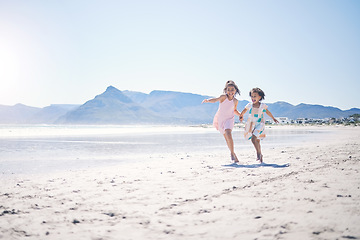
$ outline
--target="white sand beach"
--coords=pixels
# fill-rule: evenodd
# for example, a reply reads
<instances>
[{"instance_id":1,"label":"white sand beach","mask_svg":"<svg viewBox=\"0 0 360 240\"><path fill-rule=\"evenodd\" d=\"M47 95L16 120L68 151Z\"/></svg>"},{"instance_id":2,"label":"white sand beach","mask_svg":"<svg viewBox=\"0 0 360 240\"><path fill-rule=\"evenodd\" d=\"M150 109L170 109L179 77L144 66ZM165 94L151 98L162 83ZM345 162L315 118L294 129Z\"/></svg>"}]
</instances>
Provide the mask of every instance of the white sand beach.
<instances>
[{"instance_id":1,"label":"white sand beach","mask_svg":"<svg viewBox=\"0 0 360 240\"><path fill-rule=\"evenodd\" d=\"M330 126L336 133L330 138L295 146L276 146L262 150L265 164L260 165L254 160L255 153L253 147L239 149L237 153L240 163L236 165L231 164L227 150L215 153L205 151L159 154L150 161L129 163L116 166L92 168L84 170L65 171L46 174L18 174L1 177L0 198L0 239L207 239L360 239L360 152L360 127Z\"/></svg>"}]
</instances>

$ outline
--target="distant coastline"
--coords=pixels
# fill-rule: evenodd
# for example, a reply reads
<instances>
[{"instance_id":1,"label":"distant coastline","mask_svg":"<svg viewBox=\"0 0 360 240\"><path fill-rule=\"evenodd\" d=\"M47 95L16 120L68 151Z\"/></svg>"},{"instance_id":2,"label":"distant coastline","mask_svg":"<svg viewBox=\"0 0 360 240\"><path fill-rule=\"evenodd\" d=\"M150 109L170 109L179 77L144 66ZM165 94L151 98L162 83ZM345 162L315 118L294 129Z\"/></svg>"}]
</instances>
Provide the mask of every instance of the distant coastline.
<instances>
[{"instance_id":1,"label":"distant coastline","mask_svg":"<svg viewBox=\"0 0 360 240\"><path fill-rule=\"evenodd\" d=\"M32 107L21 104L17 104L13 106L8 106L0 105L0 124L82 124L89 125L93 124L97 125L108 124L160 124L181 125L206 124L211 122L218 108L218 104L201 104L202 100L211 96L188 93L168 91L153 91L148 94L131 91L121 91L114 87L109 86L106 91L96 96L92 99L81 105L69 104L54 104L47 107L41 108ZM274 103L267 103L273 114L277 118L284 124L358 124L360 112L360 108L354 108L347 110L342 110L338 108L319 105L301 104L295 106L285 102L278 102ZM249 101L243 100L238 103L238 109L242 109Z\"/></svg>"}]
</instances>

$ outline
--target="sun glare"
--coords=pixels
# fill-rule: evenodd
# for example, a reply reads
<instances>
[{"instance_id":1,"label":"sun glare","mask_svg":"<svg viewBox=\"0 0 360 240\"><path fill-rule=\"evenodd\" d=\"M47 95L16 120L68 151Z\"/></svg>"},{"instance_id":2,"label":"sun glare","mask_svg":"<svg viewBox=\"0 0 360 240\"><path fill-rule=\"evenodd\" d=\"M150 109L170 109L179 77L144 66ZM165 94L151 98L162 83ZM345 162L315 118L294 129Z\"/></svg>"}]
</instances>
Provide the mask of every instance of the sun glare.
<instances>
[{"instance_id":1,"label":"sun glare","mask_svg":"<svg viewBox=\"0 0 360 240\"><path fill-rule=\"evenodd\" d=\"M13 95L13 90L15 89L18 82L19 72L20 71L19 66L19 60L17 54L17 52L13 49L9 43L5 43L4 41L0 40L0 97L0 103L7 103L11 102L10 98L11 99Z\"/></svg>"}]
</instances>

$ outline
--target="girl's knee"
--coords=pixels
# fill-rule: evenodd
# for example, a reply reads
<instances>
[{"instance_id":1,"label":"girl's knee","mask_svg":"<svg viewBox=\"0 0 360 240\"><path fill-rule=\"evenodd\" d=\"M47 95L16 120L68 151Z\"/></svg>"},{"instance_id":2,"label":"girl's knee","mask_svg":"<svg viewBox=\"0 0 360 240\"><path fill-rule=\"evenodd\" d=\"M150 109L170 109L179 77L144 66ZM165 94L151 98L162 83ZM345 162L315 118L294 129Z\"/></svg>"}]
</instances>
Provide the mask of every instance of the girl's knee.
<instances>
[{"instance_id":1,"label":"girl's knee","mask_svg":"<svg viewBox=\"0 0 360 240\"><path fill-rule=\"evenodd\" d=\"M232 133L231 129L226 129L224 135L227 139L228 138L232 137Z\"/></svg>"},{"instance_id":2,"label":"girl's knee","mask_svg":"<svg viewBox=\"0 0 360 240\"><path fill-rule=\"evenodd\" d=\"M230 129L225 129L225 134L230 134L231 136L232 130Z\"/></svg>"}]
</instances>

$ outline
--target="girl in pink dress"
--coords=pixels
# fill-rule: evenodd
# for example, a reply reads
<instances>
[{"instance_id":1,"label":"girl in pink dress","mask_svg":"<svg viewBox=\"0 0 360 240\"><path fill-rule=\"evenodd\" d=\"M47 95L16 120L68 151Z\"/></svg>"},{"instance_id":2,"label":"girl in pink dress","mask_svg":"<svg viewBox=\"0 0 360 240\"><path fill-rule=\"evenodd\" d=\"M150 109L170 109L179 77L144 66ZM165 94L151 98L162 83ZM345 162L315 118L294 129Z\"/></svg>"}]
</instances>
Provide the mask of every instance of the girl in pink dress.
<instances>
[{"instance_id":1,"label":"girl in pink dress","mask_svg":"<svg viewBox=\"0 0 360 240\"><path fill-rule=\"evenodd\" d=\"M232 136L232 130L234 126L234 115L241 116L237 109L238 101L235 97L236 94L241 94L237 86L234 81L229 80L226 83L224 90L224 94L216 98L206 99L201 103L214 103L219 101L219 107L217 112L214 118L213 123L214 127L223 135L227 143L227 145L231 153L231 158L235 163L239 162L236 155L234 151L234 144Z\"/></svg>"}]
</instances>

